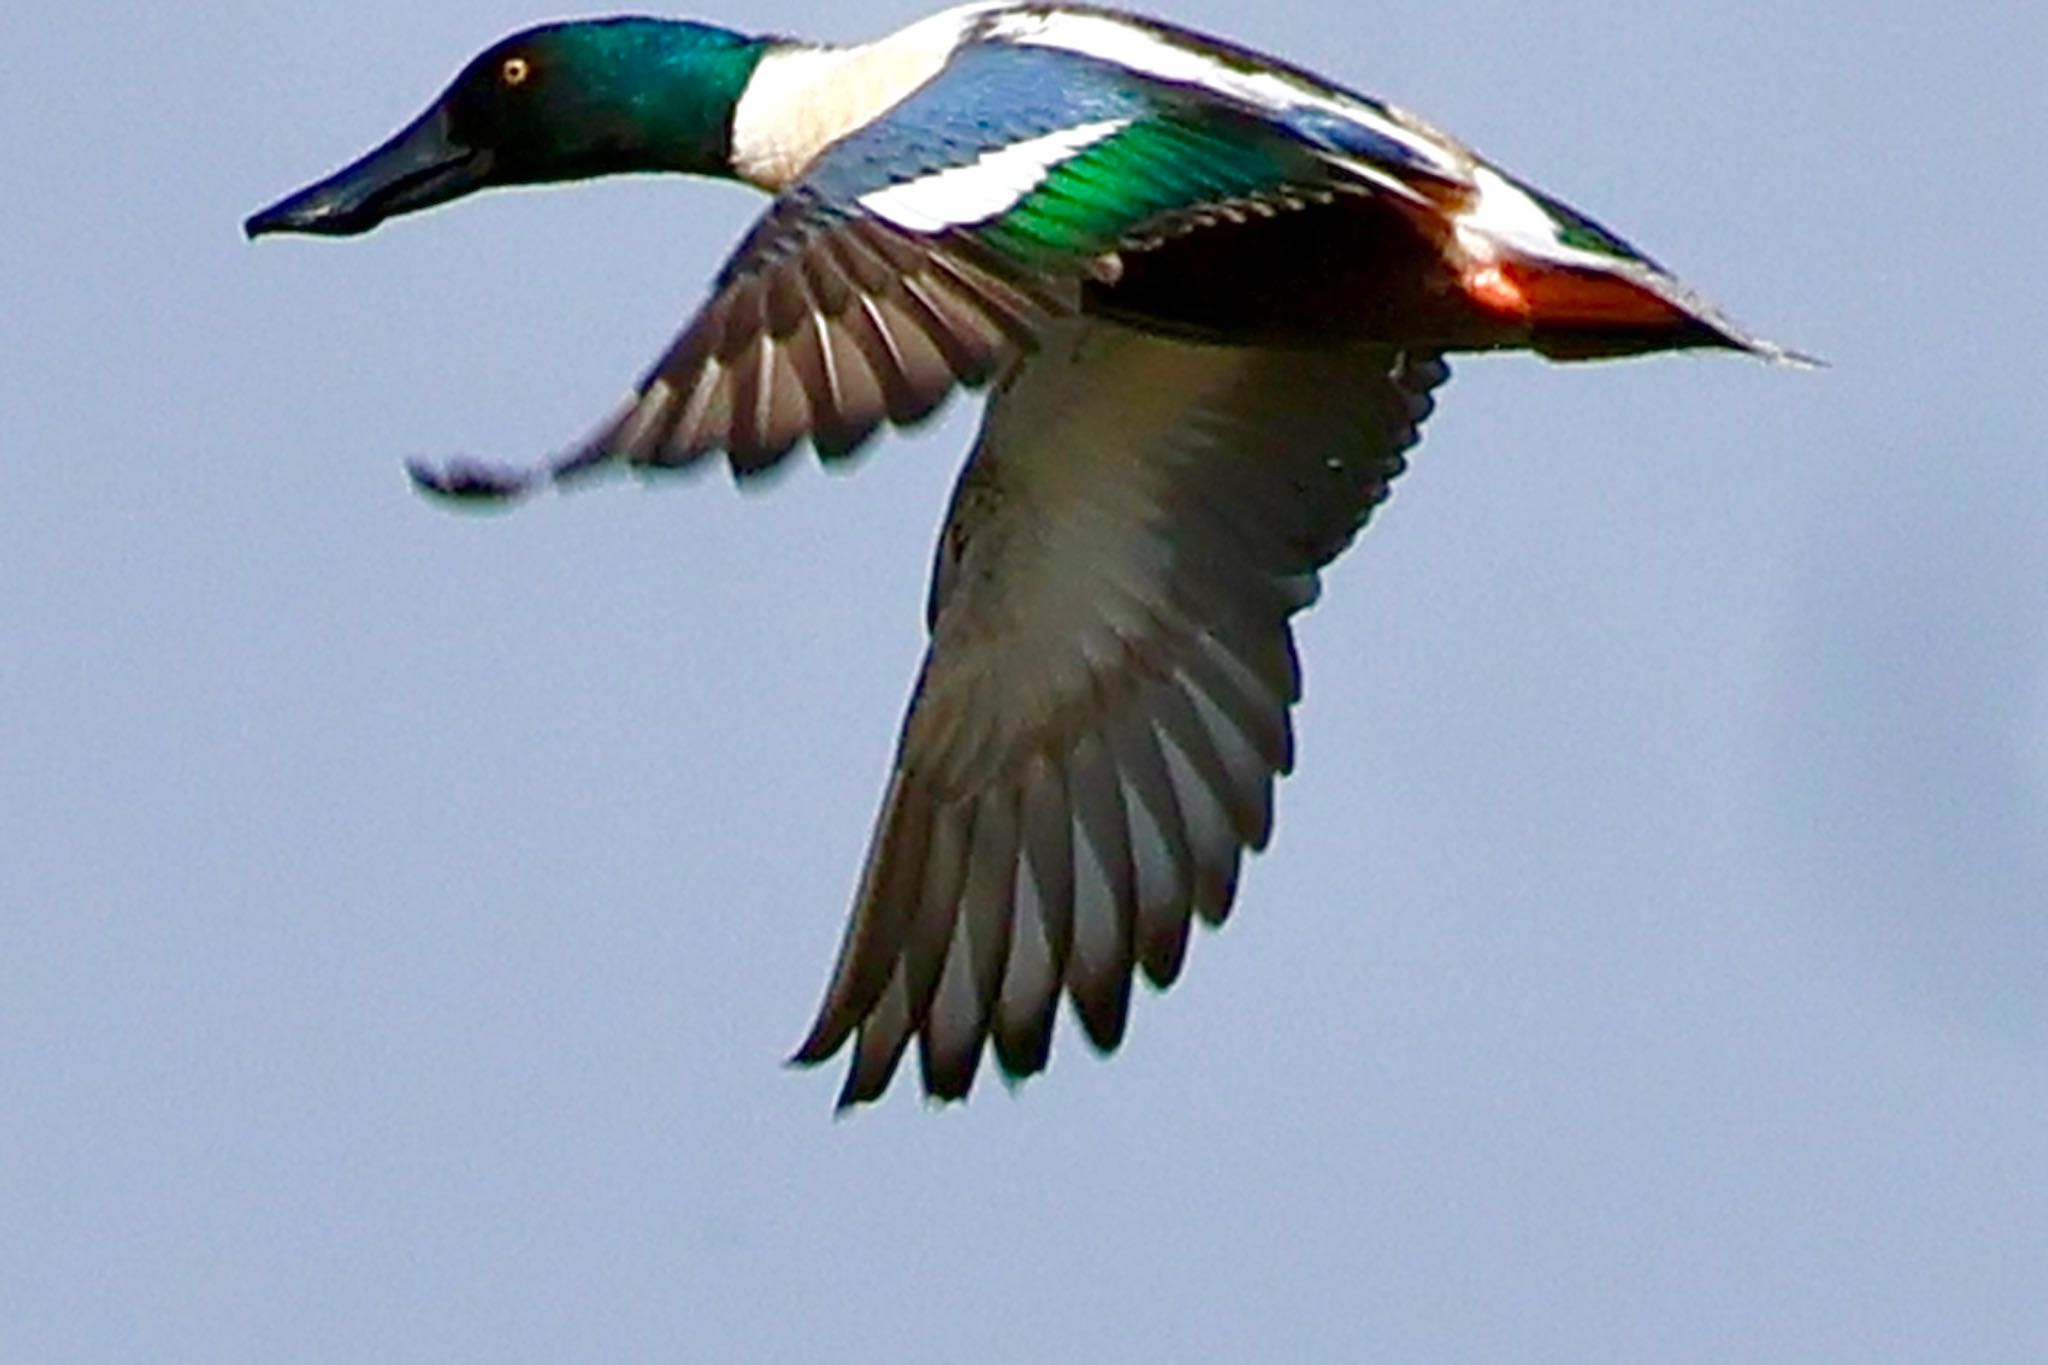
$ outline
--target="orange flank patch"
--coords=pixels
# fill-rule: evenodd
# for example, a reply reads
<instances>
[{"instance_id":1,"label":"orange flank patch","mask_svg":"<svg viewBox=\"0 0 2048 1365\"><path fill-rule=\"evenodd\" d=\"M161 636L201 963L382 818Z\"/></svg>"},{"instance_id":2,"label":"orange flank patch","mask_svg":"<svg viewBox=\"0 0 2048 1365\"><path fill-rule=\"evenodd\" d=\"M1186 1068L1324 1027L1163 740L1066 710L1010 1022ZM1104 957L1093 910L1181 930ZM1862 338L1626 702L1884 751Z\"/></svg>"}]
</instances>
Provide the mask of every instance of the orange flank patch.
<instances>
[{"instance_id":1,"label":"orange flank patch","mask_svg":"<svg viewBox=\"0 0 2048 1365\"><path fill-rule=\"evenodd\" d=\"M1532 311L1530 301L1499 264L1488 264L1468 271L1462 281L1463 287L1472 300L1488 311L1519 319L1528 318Z\"/></svg>"},{"instance_id":2,"label":"orange flank patch","mask_svg":"<svg viewBox=\"0 0 2048 1365\"><path fill-rule=\"evenodd\" d=\"M1467 271L1461 282L1469 298L1489 312L1527 322L1538 328L1644 330L1675 326L1691 321L1686 311L1650 289L1625 277L1593 269L1563 267L1513 260L1481 264Z\"/></svg>"}]
</instances>

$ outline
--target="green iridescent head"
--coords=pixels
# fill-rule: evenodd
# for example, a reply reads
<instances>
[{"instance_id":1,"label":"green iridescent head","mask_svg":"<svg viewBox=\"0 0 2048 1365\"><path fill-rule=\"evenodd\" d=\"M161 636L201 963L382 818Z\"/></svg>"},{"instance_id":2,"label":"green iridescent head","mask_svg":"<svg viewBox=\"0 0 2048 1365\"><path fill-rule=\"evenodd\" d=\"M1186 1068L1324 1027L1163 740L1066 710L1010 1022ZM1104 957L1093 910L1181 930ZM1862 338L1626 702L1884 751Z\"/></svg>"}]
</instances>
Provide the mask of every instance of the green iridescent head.
<instances>
[{"instance_id":1,"label":"green iridescent head","mask_svg":"<svg viewBox=\"0 0 2048 1365\"><path fill-rule=\"evenodd\" d=\"M668 171L728 175L732 112L767 43L704 24L637 17L547 24L504 38L470 62L432 106L381 146L329 177L248 218L244 228L251 237L276 231L345 236L368 231L379 223L490 187L572 180L623 172Z\"/></svg>"}]
</instances>

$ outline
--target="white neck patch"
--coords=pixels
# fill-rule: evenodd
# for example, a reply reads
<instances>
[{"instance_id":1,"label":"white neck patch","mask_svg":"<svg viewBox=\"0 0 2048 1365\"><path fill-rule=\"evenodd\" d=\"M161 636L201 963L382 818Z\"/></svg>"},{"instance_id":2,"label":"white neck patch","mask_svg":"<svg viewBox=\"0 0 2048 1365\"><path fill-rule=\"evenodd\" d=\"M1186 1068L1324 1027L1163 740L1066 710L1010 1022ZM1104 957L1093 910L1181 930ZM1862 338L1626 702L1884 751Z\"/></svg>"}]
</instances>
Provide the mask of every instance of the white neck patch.
<instances>
[{"instance_id":1,"label":"white neck patch","mask_svg":"<svg viewBox=\"0 0 2048 1365\"><path fill-rule=\"evenodd\" d=\"M826 145L873 121L944 68L973 20L996 5L976 3L940 12L872 43L840 48L791 44L770 49L760 60L733 113L732 163L740 178L772 194L792 183Z\"/></svg>"}]
</instances>

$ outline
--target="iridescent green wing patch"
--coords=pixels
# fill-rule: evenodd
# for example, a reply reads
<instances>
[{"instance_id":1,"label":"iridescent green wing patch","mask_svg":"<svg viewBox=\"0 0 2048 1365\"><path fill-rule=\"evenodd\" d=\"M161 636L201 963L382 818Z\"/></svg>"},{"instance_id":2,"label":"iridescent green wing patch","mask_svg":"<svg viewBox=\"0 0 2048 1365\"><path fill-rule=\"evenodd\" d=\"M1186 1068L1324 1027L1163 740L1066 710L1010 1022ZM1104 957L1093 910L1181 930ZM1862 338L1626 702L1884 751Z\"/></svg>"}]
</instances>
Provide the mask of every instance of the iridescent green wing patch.
<instances>
[{"instance_id":1,"label":"iridescent green wing patch","mask_svg":"<svg viewBox=\"0 0 2048 1365\"><path fill-rule=\"evenodd\" d=\"M1585 251L1657 265L1641 251L1600 224L1559 200L1525 185L1523 189L1530 194L1556 226L1558 240L1566 245Z\"/></svg>"},{"instance_id":2,"label":"iridescent green wing patch","mask_svg":"<svg viewBox=\"0 0 2048 1365\"><path fill-rule=\"evenodd\" d=\"M1262 211L1320 196L1328 175L1322 163L1298 143L1276 136L1253 120L1214 109L1188 109L1130 122L1046 169L1042 180L998 216L969 228L977 238L1003 253L1042 269L1145 242L1217 217Z\"/></svg>"}]
</instances>

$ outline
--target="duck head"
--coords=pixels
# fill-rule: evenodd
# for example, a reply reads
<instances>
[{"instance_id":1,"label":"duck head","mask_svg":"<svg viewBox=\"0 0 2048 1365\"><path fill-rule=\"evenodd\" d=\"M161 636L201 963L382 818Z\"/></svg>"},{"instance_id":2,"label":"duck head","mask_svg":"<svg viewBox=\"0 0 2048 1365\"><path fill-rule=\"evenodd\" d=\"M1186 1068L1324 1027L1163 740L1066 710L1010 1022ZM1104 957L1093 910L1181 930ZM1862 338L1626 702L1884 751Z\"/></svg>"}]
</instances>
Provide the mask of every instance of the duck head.
<instances>
[{"instance_id":1,"label":"duck head","mask_svg":"<svg viewBox=\"0 0 2048 1365\"><path fill-rule=\"evenodd\" d=\"M338 236L365 233L384 221L496 186L547 183L625 172L677 171L729 176L732 112L768 42L704 24L633 17L544 25L505 38L472 60L431 106L389 140L351 164L246 219L248 236L285 232Z\"/></svg>"}]
</instances>

